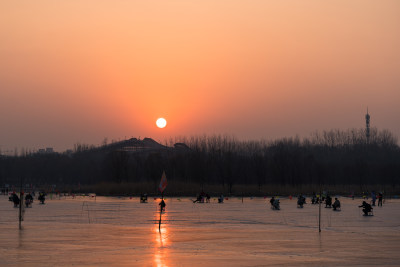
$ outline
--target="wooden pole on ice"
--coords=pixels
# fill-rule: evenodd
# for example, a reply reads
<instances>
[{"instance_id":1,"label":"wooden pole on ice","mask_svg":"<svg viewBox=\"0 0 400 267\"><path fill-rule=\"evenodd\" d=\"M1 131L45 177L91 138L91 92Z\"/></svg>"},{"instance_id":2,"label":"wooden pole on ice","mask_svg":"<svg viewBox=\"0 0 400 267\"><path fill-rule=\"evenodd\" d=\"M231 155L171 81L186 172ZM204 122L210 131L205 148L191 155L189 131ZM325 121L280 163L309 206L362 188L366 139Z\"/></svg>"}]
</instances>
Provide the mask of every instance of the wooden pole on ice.
<instances>
[{"instance_id":1,"label":"wooden pole on ice","mask_svg":"<svg viewBox=\"0 0 400 267\"><path fill-rule=\"evenodd\" d=\"M20 179L20 195L19 199L20 197L19 206L19 229L22 229L22 224L21 226L22 218L22 208L23 200L22 196L23 198L22 191L22 176Z\"/></svg>"},{"instance_id":2,"label":"wooden pole on ice","mask_svg":"<svg viewBox=\"0 0 400 267\"><path fill-rule=\"evenodd\" d=\"M162 212L163 208L161 204L160 207L160 212L159 227L159 233L161 230L161 228L160 230L161 226ZM163 191L162 193L162 202L163 200Z\"/></svg>"},{"instance_id":3,"label":"wooden pole on ice","mask_svg":"<svg viewBox=\"0 0 400 267\"><path fill-rule=\"evenodd\" d=\"M319 204L319 232L321 232L321 204L322 198L321 185L320 185Z\"/></svg>"}]
</instances>

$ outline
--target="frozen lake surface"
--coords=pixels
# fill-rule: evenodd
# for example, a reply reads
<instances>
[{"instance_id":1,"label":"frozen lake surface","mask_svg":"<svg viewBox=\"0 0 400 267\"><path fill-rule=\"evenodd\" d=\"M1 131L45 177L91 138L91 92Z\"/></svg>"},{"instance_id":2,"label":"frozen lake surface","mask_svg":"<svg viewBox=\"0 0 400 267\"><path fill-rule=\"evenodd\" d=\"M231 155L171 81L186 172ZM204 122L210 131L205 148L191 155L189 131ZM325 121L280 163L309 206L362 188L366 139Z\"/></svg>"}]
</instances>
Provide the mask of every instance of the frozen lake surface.
<instances>
[{"instance_id":1,"label":"frozen lake surface","mask_svg":"<svg viewBox=\"0 0 400 267\"><path fill-rule=\"evenodd\" d=\"M364 217L358 207L363 200L357 199L340 198L343 211L337 212L322 207L322 232L318 233L318 205L306 204L303 209L297 209L296 200L281 199L281 211L274 211L269 208L269 199L257 198L244 198L244 204L240 198L232 198L219 205L214 198L211 203L195 204L188 198L166 198L166 211L162 217L161 234L158 230L158 199L149 198L149 203L141 204L138 198L86 197L47 199L45 205L39 205L37 200L25 212L22 231L18 229L18 211L6 196L0 196L0 266L277 266L400 266L400 200L387 200L383 207L374 207L374 216Z\"/></svg>"}]
</instances>

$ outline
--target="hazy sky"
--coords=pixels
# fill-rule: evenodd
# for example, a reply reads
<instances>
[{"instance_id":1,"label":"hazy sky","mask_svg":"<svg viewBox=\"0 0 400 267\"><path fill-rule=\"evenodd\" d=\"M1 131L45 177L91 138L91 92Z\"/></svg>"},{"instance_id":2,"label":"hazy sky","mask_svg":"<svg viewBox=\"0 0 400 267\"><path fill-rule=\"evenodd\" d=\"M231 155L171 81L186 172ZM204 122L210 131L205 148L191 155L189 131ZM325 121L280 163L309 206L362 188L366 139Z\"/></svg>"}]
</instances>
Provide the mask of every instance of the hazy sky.
<instances>
[{"instance_id":1,"label":"hazy sky","mask_svg":"<svg viewBox=\"0 0 400 267\"><path fill-rule=\"evenodd\" d=\"M241 139L273 139L285 136L307 137L316 130L359 128L366 126L364 117L368 105L371 116L371 126L388 129L400 138L400 1L338 0L333 1L207 0L109 0L70 0L24 1L0 1L0 150L4 151L22 147L35 149L49 146L60 152L78 143L99 144L106 136L109 141L132 137L151 137L157 140L165 140L172 136L211 134L229 134ZM156 128L155 122L158 117L165 117L169 123L165 129Z\"/></svg>"}]
</instances>

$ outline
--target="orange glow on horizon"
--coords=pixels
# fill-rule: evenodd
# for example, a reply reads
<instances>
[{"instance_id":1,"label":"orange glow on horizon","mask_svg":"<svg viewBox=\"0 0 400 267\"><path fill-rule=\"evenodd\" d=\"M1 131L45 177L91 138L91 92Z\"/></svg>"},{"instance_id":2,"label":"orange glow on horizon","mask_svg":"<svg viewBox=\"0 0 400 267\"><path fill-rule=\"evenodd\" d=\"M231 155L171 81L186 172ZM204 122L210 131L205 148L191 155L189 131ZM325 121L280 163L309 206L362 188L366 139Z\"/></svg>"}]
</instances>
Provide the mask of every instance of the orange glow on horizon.
<instances>
[{"instance_id":1,"label":"orange glow on horizon","mask_svg":"<svg viewBox=\"0 0 400 267\"><path fill-rule=\"evenodd\" d=\"M105 1L45 1L31 2L1 1L0 6L0 33L3 38L0 44L0 82L2 86L0 122L6 131L0 131L0 149L54 147L58 151L72 147L77 142L92 144L100 143L106 136L109 140L133 136L162 140L177 136L212 134L231 134L243 139L276 138L296 135L307 136L316 130L358 128L364 126L363 118L366 106L371 107L371 126L388 129L400 136L400 126L398 122L400 91L400 62L400 23L398 13L400 2L396 0L381 2L371 0L330 2L320 1L205 1L168 2L159 0L149 1L120 1L116 3ZM171 123L161 131L153 125L161 113Z\"/></svg>"}]
</instances>

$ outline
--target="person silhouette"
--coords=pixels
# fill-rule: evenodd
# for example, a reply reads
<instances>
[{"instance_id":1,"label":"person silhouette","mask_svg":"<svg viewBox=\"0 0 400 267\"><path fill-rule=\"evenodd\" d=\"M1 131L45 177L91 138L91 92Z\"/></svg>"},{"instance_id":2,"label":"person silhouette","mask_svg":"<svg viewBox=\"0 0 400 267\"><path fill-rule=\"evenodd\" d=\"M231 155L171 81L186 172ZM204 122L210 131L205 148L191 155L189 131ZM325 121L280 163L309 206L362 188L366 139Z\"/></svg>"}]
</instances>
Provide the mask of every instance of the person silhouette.
<instances>
[{"instance_id":1,"label":"person silhouette","mask_svg":"<svg viewBox=\"0 0 400 267\"><path fill-rule=\"evenodd\" d=\"M340 200L339 202L338 198L335 198L335 200L332 206L334 211L335 211L339 208L341 207Z\"/></svg>"},{"instance_id":2,"label":"person silhouette","mask_svg":"<svg viewBox=\"0 0 400 267\"><path fill-rule=\"evenodd\" d=\"M366 202L364 201L361 203L363 204L358 207L363 207L364 216L368 216L370 214L368 213L372 211L372 206Z\"/></svg>"},{"instance_id":3,"label":"person silhouette","mask_svg":"<svg viewBox=\"0 0 400 267\"><path fill-rule=\"evenodd\" d=\"M164 200L163 198L159 204L160 206L160 211L165 211L166 204Z\"/></svg>"}]
</instances>

